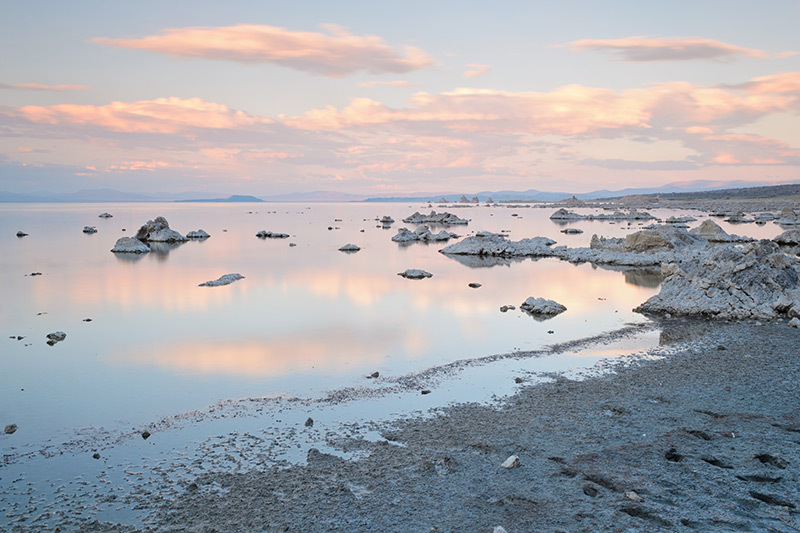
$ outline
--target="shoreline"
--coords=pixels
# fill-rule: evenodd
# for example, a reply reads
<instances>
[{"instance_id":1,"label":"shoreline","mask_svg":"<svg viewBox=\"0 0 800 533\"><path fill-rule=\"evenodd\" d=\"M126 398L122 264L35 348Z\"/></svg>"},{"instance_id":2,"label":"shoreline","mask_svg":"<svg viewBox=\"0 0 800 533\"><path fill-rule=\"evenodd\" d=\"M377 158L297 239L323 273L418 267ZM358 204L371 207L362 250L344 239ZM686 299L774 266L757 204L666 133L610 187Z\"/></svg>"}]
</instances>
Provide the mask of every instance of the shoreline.
<instances>
[{"instance_id":1,"label":"shoreline","mask_svg":"<svg viewBox=\"0 0 800 533\"><path fill-rule=\"evenodd\" d=\"M429 415L374 423L375 440L345 434L326 438L331 450L358 458L352 460L311 449L305 464L270 466L239 472L220 470L199 474L167 498L155 493L139 500L148 516L144 530L175 531L459 531L491 531L501 525L507 532L536 530L577 531L638 529L648 531L741 530L800 531L800 406L796 390L800 390L800 331L779 320L768 322L725 322L681 318L661 321L663 343L685 343L666 356L640 357L609 372L576 381L562 376L553 381L525 386L498 405L462 404L435 409ZM136 531L134 527L95 521L80 528L87 531ZM521 467L506 469L499 466L511 455L520 457Z\"/></svg>"}]
</instances>

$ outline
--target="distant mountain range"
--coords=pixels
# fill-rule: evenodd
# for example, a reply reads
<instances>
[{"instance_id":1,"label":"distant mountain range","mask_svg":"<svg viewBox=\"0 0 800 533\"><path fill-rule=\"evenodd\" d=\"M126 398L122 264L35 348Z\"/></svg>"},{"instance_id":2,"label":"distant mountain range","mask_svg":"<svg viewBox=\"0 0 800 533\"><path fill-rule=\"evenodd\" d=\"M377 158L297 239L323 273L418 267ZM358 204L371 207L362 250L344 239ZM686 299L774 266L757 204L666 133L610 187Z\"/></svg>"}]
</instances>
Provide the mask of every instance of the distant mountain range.
<instances>
[{"instance_id":1,"label":"distant mountain range","mask_svg":"<svg viewBox=\"0 0 800 533\"><path fill-rule=\"evenodd\" d=\"M573 196L583 200L618 197L630 195L690 193L705 191L750 188L769 189L775 185L767 186L760 182L737 181L694 181L690 182L676 182L659 187L612 190L604 189L583 193L541 191L534 189L519 191L508 190L433 194L413 193L403 196L387 196L375 197L331 191L319 191L273 195L259 197L247 195L229 195L205 192L161 193L146 194L125 192L112 189L90 189L69 193L36 192L28 193L15 193L0 191L0 203L19 203L23 202L56 203L173 202L323 202L437 202L443 198L448 202L458 202L462 195L469 199L476 197L483 203L490 198L495 201L530 201L553 202ZM767 190L759 194L770 194Z\"/></svg>"}]
</instances>

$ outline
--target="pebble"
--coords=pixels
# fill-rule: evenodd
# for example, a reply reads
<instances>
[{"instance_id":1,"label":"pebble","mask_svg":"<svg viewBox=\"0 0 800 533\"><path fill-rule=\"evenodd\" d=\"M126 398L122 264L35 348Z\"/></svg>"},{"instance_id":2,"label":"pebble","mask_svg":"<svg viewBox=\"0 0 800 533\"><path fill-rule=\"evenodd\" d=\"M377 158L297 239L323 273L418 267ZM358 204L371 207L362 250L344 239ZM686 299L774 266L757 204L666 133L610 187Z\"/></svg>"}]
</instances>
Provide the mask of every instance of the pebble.
<instances>
[{"instance_id":1,"label":"pebble","mask_svg":"<svg viewBox=\"0 0 800 533\"><path fill-rule=\"evenodd\" d=\"M506 459L500 466L507 469L515 468L519 467L521 463L519 457L516 455L512 455Z\"/></svg>"},{"instance_id":2,"label":"pebble","mask_svg":"<svg viewBox=\"0 0 800 533\"><path fill-rule=\"evenodd\" d=\"M12 434L16 432L18 428L18 424L10 424L5 426L4 431L5 434Z\"/></svg>"}]
</instances>

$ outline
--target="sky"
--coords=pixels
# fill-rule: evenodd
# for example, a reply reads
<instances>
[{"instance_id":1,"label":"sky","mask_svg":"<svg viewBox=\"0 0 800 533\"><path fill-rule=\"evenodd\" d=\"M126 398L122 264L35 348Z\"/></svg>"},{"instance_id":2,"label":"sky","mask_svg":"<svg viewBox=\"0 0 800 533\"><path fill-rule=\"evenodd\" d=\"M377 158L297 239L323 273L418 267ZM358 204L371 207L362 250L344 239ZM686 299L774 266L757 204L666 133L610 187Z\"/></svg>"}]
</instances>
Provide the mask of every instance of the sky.
<instances>
[{"instance_id":1,"label":"sky","mask_svg":"<svg viewBox=\"0 0 800 533\"><path fill-rule=\"evenodd\" d=\"M497 190L587 191L658 186L674 182L743 180L767 184L800 180L800 0L759 2L730 0L482 1L207 1L0 0L0 191L23 192L111 188L131 192L205 192L264 195L323 190L366 195L390 195Z\"/></svg>"}]
</instances>

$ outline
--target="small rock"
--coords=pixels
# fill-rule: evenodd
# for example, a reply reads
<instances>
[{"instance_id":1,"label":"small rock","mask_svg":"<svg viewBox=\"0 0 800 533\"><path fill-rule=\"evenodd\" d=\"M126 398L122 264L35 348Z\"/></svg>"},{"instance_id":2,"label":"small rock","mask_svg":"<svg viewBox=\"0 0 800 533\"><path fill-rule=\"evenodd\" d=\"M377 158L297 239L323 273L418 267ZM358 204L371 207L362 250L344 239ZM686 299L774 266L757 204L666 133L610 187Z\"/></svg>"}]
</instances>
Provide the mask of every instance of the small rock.
<instances>
[{"instance_id":1,"label":"small rock","mask_svg":"<svg viewBox=\"0 0 800 533\"><path fill-rule=\"evenodd\" d=\"M501 526L495 526L492 533L507 533L507 531Z\"/></svg>"},{"instance_id":2,"label":"small rock","mask_svg":"<svg viewBox=\"0 0 800 533\"><path fill-rule=\"evenodd\" d=\"M472 282L474 283L470 283L467 285L471 288L476 288L474 289L481 287L481 285L480 283L476 283Z\"/></svg>"},{"instance_id":3,"label":"small rock","mask_svg":"<svg viewBox=\"0 0 800 533\"><path fill-rule=\"evenodd\" d=\"M500 466L507 469L515 468L519 467L521 463L519 457L516 455L512 455L506 459Z\"/></svg>"},{"instance_id":4,"label":"small rock","mask_svg":"<svg viewBox=\"0 0 800 533\"><path fill-rule=\"evenodd\" d=\"M314 421L310 416L305 422L305 427L313 427L314 423Z\"/></svg>"},{"instance_id":5,"label":"small rock","mask_svg":"<svg viewBox=\"0 0 800 533\"><path fill-rule=\"evenodd\" d=\"M412 279L417 280L425 278L429 278L432 277L432 274L423 270L415 269L407 269L407 270L398 274L398 275L407 279Z\"/></svg>"},{"instance_id":6,"label":"small rock","mask_svg":"<svg viewBox=\"0 0 800 533\"><path fill-rule=\"evenodd\" d=\"M141 433L141 435L144 440L148 439L151 435L151 434L149 431L145 430Z\"/></svg>"},{"instance_id":7,"label":"small rock","mask_svg":"<svg viewBox=\"0 0 800 533\"><path fill-rule=\"evenodd\" d=\"M92 455L93 459L99 460L101 456L100 455L99 453L95 453Z\"/></svg>"},{"instance_id":8,"label":"small rock","mask_svg":"<svg viewBox=\"0 0 800 533\"><path fill-rule=\"evenodd\" d=\"M199 229L195 231L191 231L186 234L186 238L191 239L206 239L210 237L210 234L201 229Z\"/></svg>"},{"instance_id":9,"label":"small rock","mask_svg":"<svg viewBox=\"0 0 800 533\"><path fill-rule=\"evenodd\" d=\"M800 319L796 318L798 317L793 317L788 323L789 326L797 328L800 328Z\"/></svg>"},{"instance_id":10,"label":"small rock","mask_svg":"<svg viewBox=\"0 0 800 533\"><path fill-rule=\"evenodd\" d=\"M97 233L98 229L97 231L96 227L90 226L84 226L83 230L82 231L87 234L92 234Z\"/></svg>"},{"instance_id":11,"label":"small rock","mask_svg":"<svg viewBox=\"0 0 800 533\"><path fill-rule=\"evenodd\" d=\"M509 306L505 306L505 305L500 307L500 312L506 313L509 309Z\"/></svg>"},{"instance_id":12,"label":"small rock","mask_svg":"<svg viewBox=\"0 0 800 533\"><path fill-rule=\"evenodd\" d=\"M40 272L33 272L28 275L32 277L38 276L40 276L43 274Z\"/></svg>"},{"instance_id":13,"label":"small rock","mask_svg":"<svg viewBox=\"0 0 800 533\"><path fill-rule=\"evenodd\" d=\"M152 250L143 242L135 237L122 237L117 240L111 251L115 253L148 253Z\"/></svg>"},{"instance_id":14,"label":"small rock","mask_svg":"<svg viewBox=\"0 0 800 533\"><path fill-rule=\"evenodd\" d=\"M105 212L98 215L98 217L103 218L109 218L113 217L113 215L109 213Z\"/></svg>"},{"instance_id":15,"label":"small rock","mask_svg":"<svg viewBox=\"0 0 800 533\"><path fill-rule=\"evenodd\" d=\"M4 431L5 434L12 434L16 432L18 428L18 424L10 424L5 426Z\"/></svg>"},{"instance_id":16,"label":"small rock","mask_svg":"<svg viewBox=\"0 0 800 533\"><path fill-rule=\"evenodd\" d=\"M265 230L261 230L255 234L258 238L265 239L269 238L272 239L279 239L288 238L290 234L283 233L279 233ZM225 231L227 230L222 230Z\"/></svg>"},{"instance_id":17,"label":"small rock","mask_svg":"<svg viewBox=\"0 0 800 533\"><path fill-rule=\"evenodd\" d=\"M88 322L90 322L94 319L90 318L86 318L81 321Z\"/></svg>"},{"instance_id":18,"label":"small rock","mask_svg":"<svg viewBox=\"0 0 800 533\"><path fill-rule=\"evenodd\" d=\"M47 334L47 340L48 338L47 344L51 346L59 342L63 341L66 337L66 333L59 331Z\"/></svg>"},{"instance_id":19,"label":"small rock","mask_svg":"<svg viewBox=\"0 0 800 533\"><path fill-rule=\"evenodd\" d=\"M339 251L351 253L354 253L360 251L361 249L359 246L352 244L349 243L339 248Z\"/></svg>"},{"instance_id":20,"label":"small rock","mask_svg":"<svg viewBox=\"0 0 800 533\"><path fill-rule=\"evenodd\" d=\"M423 395L426 395L431 393L431 391L427 389L425 389L421 391L422 396Z\"/></svg>"},{"instance_id":21,"label":"small rock","mask_svg":"<svg viewBox=\"0 0 800 533\"><path fill-rule=\"evenodd\" d=\"M643 498L636 493L637 492L630 490L632 491L627 491L624 493L626 498L633 501L638 502L643 502Z\"/></svg>"},{"instance_id":22,"label":"small rock","mask_svg":"<svg viewBox=\"0 0 800 533\"><path fill-rule=\"evenodd\" d=\"M542 315L553 316L561 313L567 310L567 308L561 304L552 300L548 300L543 298L538 298L530 297L521 304L521 308L528 313L534 315Z\"/></svg>"},{"instance_id":23,"label":"small rock","mask_svg":"<svg viewBox=\"0 0 800 533\"><path fill-rule=\"evenodd\" d=\"M28 235L28 234L22 231L18 231L16 234L17 237L24 237Z\"/></svg>"},{"instance_id":24,"label":"small rock","mask_svg":"<svg viewBox=\"0 0 800 533\"><path fill-rule=\"evenodd\" d=\"M232 273L230 274L226 274L215 280L208 281L200 284L198 286L216 287L230 284L245 277L238 273Z\"/></svg>"},{"instance_id":25,"label":"small rock","mask_svg":"<svg viewBox=\"0 0 800 533\"><path fill-rule=\"evenodd\" d=\"M376 371L374 372L368 376L366 377L369 379L371 379L378 378L380 375L378 371Z\"/></svg>"},{"instance_id":26,"label":"small rock","mask_svg":"<svg viewBox=\"0 0 800 533\"><path fill-rule=\"evenodd\" d=\"M296 247L297 245L296 243L290 242L289 245L289 247Z\"/></svg>"},{"instance_id":27,"label":"small rock","mask_svg":"<svg viewBox=\"0 0 800 533\"><path fill-rule=\"evenodd\" d=\"M515 381L515 383L519 384L524 382L523 378L519 377L516 377L514 381Z\"/></svg>"}]
</instances>

